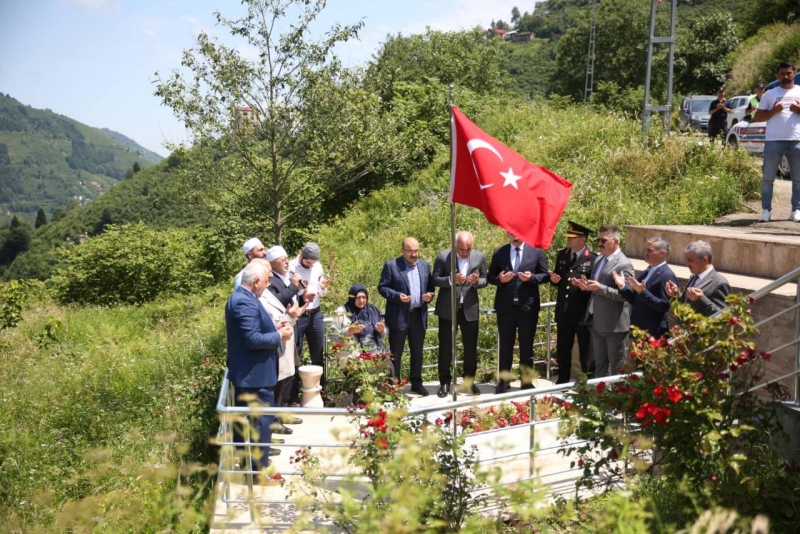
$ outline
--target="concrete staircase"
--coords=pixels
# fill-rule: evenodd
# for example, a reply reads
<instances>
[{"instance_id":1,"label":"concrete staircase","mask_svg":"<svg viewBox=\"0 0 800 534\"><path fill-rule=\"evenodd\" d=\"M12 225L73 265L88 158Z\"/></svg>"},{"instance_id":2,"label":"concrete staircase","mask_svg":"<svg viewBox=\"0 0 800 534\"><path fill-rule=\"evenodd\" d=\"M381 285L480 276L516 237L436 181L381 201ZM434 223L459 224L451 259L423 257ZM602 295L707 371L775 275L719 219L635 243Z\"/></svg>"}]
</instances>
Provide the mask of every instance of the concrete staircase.
<instances>
[{"instance_id":1,"label":"concrete staircase","mask_svg":"<svg viewBox=\"0 0 800 534\"><path fill-rule=\"evenodd\" d=\"M800 224L792 223L791 230L768 228L759 225L741 226L626 226L625 253L632 261L637 272L641 272L647 266L642 257L646 242L649 238L658 237L666 239L672 247L668 262L678 278L681 285L685 285L691 275L684 263L684 248L690 241L701 240L711 243L714 267L728 279L733 292L750 293L800 266ZM796 313L790 312L763 326L758 336L754 340L760 350L769 351L797 338ZM787 284L772 294L756 301L751 308L756 322L767 318L800 301L797 284ZM793 347L774 353L765 375L766 381L794 371L796 354ZM787 379L780 382L792 392L793 380Z\"/></svg>"}]
</instances>

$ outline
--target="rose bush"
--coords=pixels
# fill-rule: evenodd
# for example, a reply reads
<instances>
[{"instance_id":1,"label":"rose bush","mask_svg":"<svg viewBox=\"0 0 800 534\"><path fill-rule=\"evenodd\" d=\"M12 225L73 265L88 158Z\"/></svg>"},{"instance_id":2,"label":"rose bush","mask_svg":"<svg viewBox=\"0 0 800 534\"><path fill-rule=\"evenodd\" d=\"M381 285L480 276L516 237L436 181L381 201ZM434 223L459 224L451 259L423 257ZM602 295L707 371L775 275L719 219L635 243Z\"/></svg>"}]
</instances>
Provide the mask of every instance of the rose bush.
<instances>
[{"instance_id":1,"label":"rose bush","mask_svg":"<svg viewBox=\"0 0 800 534\"><path fill-rule=\"evenodd\" d=\"M750 340L755 331L747 297L736 295L729 297L729 308L713 319L700 316L685 305L673 303L673 312L681 323L670 331L673 338L649 339L639 333L632 345L631 358L638 369L619 383L588 385L585 377L576 382L573 404L576 415L563 427L564 453L578 455L572 464L584 468L578 484L591 488L600 480L610 484L630 475L630 468L664 475L686 483L697 504L708 507L719 503L743 511L766 506L761 498L775 491L783 472L782 462L772 445L782 433L777 417L780 405L774 401L784 397L785 391L778 385L767 386L770 399L764 399L749 389L762 379L770 354L759 351ZM573 437L586 441L576 445Z\"/></svg>"}]
</instances>

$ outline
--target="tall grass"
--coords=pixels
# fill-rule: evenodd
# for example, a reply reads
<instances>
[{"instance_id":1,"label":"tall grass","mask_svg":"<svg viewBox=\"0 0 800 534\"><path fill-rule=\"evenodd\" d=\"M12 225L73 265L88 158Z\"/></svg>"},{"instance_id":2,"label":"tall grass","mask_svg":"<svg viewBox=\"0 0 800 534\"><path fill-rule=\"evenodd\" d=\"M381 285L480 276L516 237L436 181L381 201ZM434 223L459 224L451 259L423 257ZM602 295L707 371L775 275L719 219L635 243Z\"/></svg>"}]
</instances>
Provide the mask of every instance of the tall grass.
<instances>
[{"instance_id":1,"label":"tall grass","mask_svg":"<svg viewBox=\"0 0 800 534\"><path fill-rule=\"evenodd\" d=\"M187 519L192 526L202 526L207 515L200 512L208 486L198 482L187 505L176 509L172 500L179 485L191 478L208 480L200 474L177 473L177 466L200 462L200 466L214 462L215 452L207 440L213 434L215 397L224 369L224 336L221 309L225 294L221 291L176 298L135 308L72 308L55 306L43 291L31 296L23 321L16 329L0 332L0 379L4 385L0 410L0 524L15 525L24 530L95 526L114 531L139 530L143 524L158 530Z\"/></svg>"}]
</instances>

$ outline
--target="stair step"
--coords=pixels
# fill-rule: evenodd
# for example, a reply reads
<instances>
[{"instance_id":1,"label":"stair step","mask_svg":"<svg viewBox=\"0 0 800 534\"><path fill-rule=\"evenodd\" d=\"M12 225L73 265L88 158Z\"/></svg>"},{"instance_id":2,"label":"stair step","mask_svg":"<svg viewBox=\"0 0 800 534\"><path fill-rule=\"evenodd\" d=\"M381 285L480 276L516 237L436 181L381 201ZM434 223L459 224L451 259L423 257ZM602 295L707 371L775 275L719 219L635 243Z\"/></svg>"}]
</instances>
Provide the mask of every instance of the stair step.
<instances>
[{"instance_id":1,"label":"stair step","mask_svg":"<svg viewBox=\"0 0 800 534\"><path fill-rule=\"evenodd\" d=\"M800 264L800 223L796 231L779 232L774 229L753 227L695 226L626 226L625 255L632 258L641 258L648 239L654 237L661 237L670 242L671 251L667 261L673 265L684 265L684 248L690 241L701 240L710 243L713 253L713 265L721 272L762 278L773 280L797 268Z\"/></svg>"}]
</instances>

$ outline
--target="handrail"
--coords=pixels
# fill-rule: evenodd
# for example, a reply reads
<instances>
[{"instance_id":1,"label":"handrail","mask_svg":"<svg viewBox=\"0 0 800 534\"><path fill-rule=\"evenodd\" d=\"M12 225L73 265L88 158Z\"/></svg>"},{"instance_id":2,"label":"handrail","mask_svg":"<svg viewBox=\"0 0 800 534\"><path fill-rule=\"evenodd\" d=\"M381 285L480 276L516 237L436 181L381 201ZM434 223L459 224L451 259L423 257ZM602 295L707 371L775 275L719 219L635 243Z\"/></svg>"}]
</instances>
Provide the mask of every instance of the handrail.
<instances>
[{"instance_id":1,"label":"handrail","mask_svg":"<svg viewBox=\"0 0 800 534\"><path fill-rule=\"evenodd\" d=\"M800 266L792 271L769 283L750 294L751 299L756 300L795 280L800 279Z\"/></svg>"}]
</instances>

